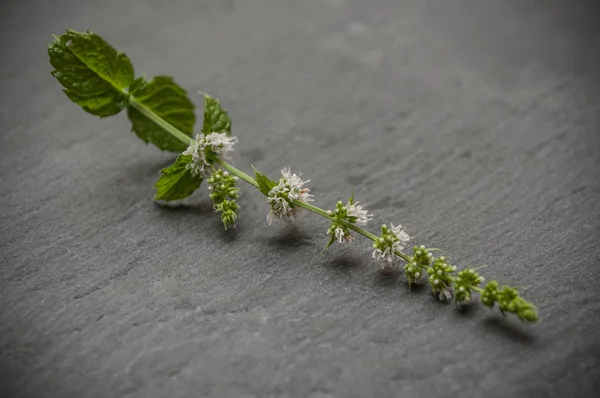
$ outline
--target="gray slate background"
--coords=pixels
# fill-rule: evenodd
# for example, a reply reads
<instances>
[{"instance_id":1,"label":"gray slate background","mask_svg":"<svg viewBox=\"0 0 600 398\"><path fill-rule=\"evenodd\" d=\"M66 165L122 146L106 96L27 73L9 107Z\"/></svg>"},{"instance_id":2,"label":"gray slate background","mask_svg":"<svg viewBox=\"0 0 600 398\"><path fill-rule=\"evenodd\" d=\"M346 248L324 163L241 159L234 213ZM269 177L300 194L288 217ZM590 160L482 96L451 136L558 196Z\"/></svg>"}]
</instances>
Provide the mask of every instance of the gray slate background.
<instances>
[{"instance_id":1,"label":"gray slate background","mask_svg":"<svg viewBox=\"0 0 600 398\"><path fill-rule=\"evenodd\" d=\"M454 397L588 397L600 387L599 287L600 222L600 84L599 7L592 1L255 0L201 1L4 1L1 6L0 211L0 396L5 397ZM173 75L200 105L199 89L220 98L234 119L234 132L240 139L234 162L248 172L251 164L273 176L287 164L310 178L317 205L329 207L352 191L376 214L371 231L384 222L404 223L417 242L443 248L455 265L486 264L485 276L522 287L523 296L538 304L542 323L531 327L501 317L477 304L461 312L432 298L425 288L409 291L401 275L379 273L364 239L351 246L335 246L321 257L327 223L309 213L294 228L266 226L267 205L246 185L238 229L224 233L203 189L187 202L164 208L151 201L156 173L174 159L135 138L124 115L99 121L70 103L49 73L46 45L66 28L94 30L131 57L138 73Z\"/></svg>"}]
</instances>

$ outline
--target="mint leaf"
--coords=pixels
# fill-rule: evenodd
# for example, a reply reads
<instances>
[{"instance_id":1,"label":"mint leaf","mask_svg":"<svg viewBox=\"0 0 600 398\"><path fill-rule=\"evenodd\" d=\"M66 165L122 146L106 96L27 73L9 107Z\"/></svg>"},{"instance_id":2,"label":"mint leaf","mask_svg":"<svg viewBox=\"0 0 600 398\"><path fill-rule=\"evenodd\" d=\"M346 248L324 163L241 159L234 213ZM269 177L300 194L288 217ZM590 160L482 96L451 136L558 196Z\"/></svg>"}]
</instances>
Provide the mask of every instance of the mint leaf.
<instances>
[{"instance_id":1,"label":"mint leaf","mask_svg":"<svg viewBox=\"0 0 600 398\"><path fill-rule=\"evenodd\" d=\"M144 75L142 75L131 82L130 87L129 85L128 91L130 94L135 95L136 91L141 88L145 86L147 82Z\"/></svg>"},{"instance_id":2,"label":"mint leaf","mask_svg":"<svg viewBox=\"0 0 600 398\"><path fill-rule=\"evenodd\" d=\"M119 113L127 104L127 90L134 77L133 67L126 55L118 52L100 37L92 32L81 33L68 29L63 36L55 36L55 40L48 48L50 62L54 69L51 73L65 89L65 93L71 100L79 105L87 112L100 117L106 117Z\"/></svg>"},{"instance_id":3,"label":"mint leaf","mask_svg":"<svg viewBox=\"0 0 600 398\"><path fill-rule=\"evenodd\" d=\"M227 133L228 137L231 133L231 120L227 112L221 106L218 100L204 93L204 102L205 106L204 117L202 132L205 134L209 134L214 132L221 133Z\"/></svg>"},{"instance_id":4,"label":"mint leaf","mask_svg":"<svg viewBox=\"0 0 600 398\"><path fill-rule=\"evenodd\" d=\"M267 176L259 172L255 169L255 179L258 185L259 189L260 193L261 192L266 196L268 196L269 190L270 192L272 188L277 185L274 181L270 180Z\"/></svg>"},{"instance_id":5,"label":"mint leaf","mask_svg":"<svg viewBox=\"0 0 600 398\"><path fill-rule=\"evenodd\" d=\"M149 111L165 121L191 138L195 122L194 105L188 98L185 90L175 83L171 77L158 76L146 83L135 81L132 85L134 100ZM135 108L131 106L128 109L128 116L132 124L132 129L138 137L147 143L152 143L160 149L175 152L180 152L186 149L188 145L180 141L158 124Z\"/></svg>"},{"instance_id":6,"label":"mint leaf","mask_svg":"<svg viewBox=\"0 0 600 398\"><path fill-rule=\"evenodd\" d=\"M174 164L161 170L161 176L154 186L156 189L155 200L161 200L170 201L185 198L189 196L201 185L202 178L193 176L189 170L186 170L186 166L192 161L192 155L179 155Z\"/></svg>"}]
</instances>

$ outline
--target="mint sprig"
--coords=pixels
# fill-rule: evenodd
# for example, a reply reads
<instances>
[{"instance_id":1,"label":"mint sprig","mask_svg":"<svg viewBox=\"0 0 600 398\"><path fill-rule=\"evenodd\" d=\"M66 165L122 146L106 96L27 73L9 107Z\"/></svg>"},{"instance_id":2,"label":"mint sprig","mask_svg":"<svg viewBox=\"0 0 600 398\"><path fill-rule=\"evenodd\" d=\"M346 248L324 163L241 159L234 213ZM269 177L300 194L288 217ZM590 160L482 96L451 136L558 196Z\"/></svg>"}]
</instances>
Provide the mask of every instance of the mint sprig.
<instances>
[{"instance_id":1,"label":"mint sprig","mask_svg":"<svg viewBox=\"0 0 600 398\"><path fill-rule=\"evenodd\" d=\"M209 174L209 195L226 228L235 224L240 207L236 202L239 196L238 178L256 187L266 198L271 210L267 218L269 223L287 219L293 221L298 211L304 209L330 220L328 248L336 239L340 243L353 241L352 231L373 241L373 258L384 260L385 267L394 267L398 257L407 263L403 268L409 285L427 279L433 293L441 300L449 299L454 294L456 304L461 305L469 301L474 293L480 293L482 304L492 309L496 304L502 314L512 313L525 323L538 321L537 307L521 297L515 288L504 286L500 289L495 280L482 287L483 278L473 269L467 268L457 272L457 267L449 264L443 256L437 258L424 246L414 246L412 256L403 252L405 243L411 239L401 225L383 225L381 235L377 236L361 227L373 218L363 206L354 201L354 193L346 205L339 201L334 211L327 211L309 203L313 196L305 185L311 180L304 180L287 168L282 169L278 183L256 170L253 178L227 162L227 156L238 139L231 136L231 119L219 101L208 95L204 95L204 117L201 134L191 139L195 123L194 106L187 97L187 93L169 77L159 76L148 82L143 76L134 80L134 70L127 56L117 51L97 35L90 32L82 33L68 30L66 34L57 37L49 47L50 62L54 68L52 75L64 86L66 95L87 112L100 117L112 116L127 107L134 133L144 141L152 143L161 149L181 153L173 165L161 170L161 176L155 185L156 191L155 199L167 201L185 198L192 194Z\"/></svg>"}]
</instances>

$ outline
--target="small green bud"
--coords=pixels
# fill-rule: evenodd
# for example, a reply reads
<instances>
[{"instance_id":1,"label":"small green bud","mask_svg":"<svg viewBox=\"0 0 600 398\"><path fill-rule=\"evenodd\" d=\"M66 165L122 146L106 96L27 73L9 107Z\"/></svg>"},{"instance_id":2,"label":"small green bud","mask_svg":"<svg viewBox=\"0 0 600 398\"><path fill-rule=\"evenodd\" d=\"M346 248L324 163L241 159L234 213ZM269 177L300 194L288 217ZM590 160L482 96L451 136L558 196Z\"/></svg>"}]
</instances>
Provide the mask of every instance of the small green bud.
<instances>
[{"instance_id":1,"label":"small green bud","mask_svg":"<svg viewBox=\"0 0 600 398\"><path fill-rule=\"evenodd\" d=\"M416 282L420 281L424 271L428 268L431 263L431 257L427 257L428 252L425 246L413 246L413 256L411 260L404 267L404 273L409 286Z\"/></svg>"},{"instance_id":2,"label":"small green bud","mask_svg":"<svg viewBox=\"0 0 600 398\"><path fill-rule=\"evenodd\" d=\"M538 314L536 308L531 303L524 301L526 300L520 299L528 305L520 304L522 305L517 314L517 315L522 321L529 322L533 323L538 321Z\"/></svg>"},{"instance_id":3,"label":"small green bud","mask_svg":"<svg viewBox=\"0 0 600 398\"><path fill-rule=\"evenodd\" d=\"M484 286L484 290L481 293L480 300L482 304L488 307L493 307L497 299L498 285L497 281L490 281Z\"/></svg>"},{"instance_id":4,"label":"small green bud","mask_svg":"<svg viewBox=\"0 0 600 398\"><path fill-rule=\"evenodd\" d=\"M516 289L506 286L497 292L497 300L500 311L504 314L507 313L515 313L521 320L529 322L534 322L538 320L536 308L530 303L520 297Z\"/></svg>"},{"instance_id":5,"label":"small green bud","mask_svg":"<svg viewBox=\"0 0 600 398\"><path fill-rule=\"evenodd\" d=\"M420 281L421 277L422 277L422 273L421 269L416 261L413 259L412 261L406 264L404 268L405 274L410 287L413 283Z\"/></svg>"}]
</instances>

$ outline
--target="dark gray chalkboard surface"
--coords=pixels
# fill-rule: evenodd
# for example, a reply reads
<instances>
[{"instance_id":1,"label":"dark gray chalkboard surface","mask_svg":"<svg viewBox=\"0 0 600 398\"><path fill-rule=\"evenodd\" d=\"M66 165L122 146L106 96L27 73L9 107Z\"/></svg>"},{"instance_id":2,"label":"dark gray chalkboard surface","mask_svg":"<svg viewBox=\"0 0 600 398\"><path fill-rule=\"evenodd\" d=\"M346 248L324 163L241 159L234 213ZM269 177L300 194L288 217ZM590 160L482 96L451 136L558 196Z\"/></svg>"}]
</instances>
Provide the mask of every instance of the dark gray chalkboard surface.
<instances>
[{"instance_id":1,"label":"dark gray chalkboard surface","mask_svg":"<svg viewBox=\"0 0 600 398\"><path fill-rule=\"evenodd\" d=\"M0 396L9 397L590 397L600 386L599 260L600 248L600 9L593 1L397 0L47 1L4 0L0 9L0 70ZM404 224L417 242L442 248L455 265L487 265L484 275L522 288L523 296L539 305L541 323L529 327L476 304L463 311L438 302L424 289L408 290L402 275L382 274L370 256L370 242L358 238L353 246L336 245L322 255L327 222L308 213L294 227L266 226L267 205L245 184L238 228L226 233L210 207L204 188L184 203L162 208L151 200L158 171L174 159L135 138L124 115L98 121L68 101L51 75L45 47L66 28L95 31L130 57L138 72L172 75L201 105L200 89L219 98L233 117L233 131L240 139L234 159L236 166L251 172L250 163L273 176L285 165L309 178L317 204L329 208L352 192L376 214L371 230L388 221Z\"/></svg>"}]
</instances>

